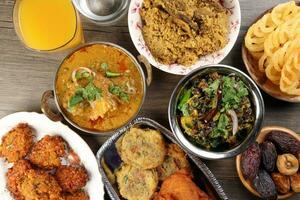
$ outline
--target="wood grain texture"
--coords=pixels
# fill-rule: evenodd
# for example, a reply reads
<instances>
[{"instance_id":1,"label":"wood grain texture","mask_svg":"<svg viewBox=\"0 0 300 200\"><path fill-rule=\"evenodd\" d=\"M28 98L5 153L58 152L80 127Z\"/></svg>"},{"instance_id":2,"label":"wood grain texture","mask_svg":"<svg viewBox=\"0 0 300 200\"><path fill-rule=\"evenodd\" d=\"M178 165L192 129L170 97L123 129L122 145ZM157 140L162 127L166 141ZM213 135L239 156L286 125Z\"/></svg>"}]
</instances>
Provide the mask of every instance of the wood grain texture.
<instances>
[{"instance_id":1,"label":"wood grain texture","mask_svg":"<svg viewBox=\"0 0 300 200\"><path fill-rule=\"evenodd\" d=\"M19 40L15 33L13 28L12 17L13 0L0 0L0 108L0 117L19 111L33 111L40 112L40 100L43 92L53 87L53 79L58 66L67 52L51 54L39 53L31 51L25 48ZM170 96L175 86L181 77L164 73L154 68L153 75L153 82L147 91L147 96L140 115L154 119L165 126L169 127L167 115L167 110ZM241 56L241 49L242 39L250 23L265 10L274 6L284 1L280 0L251 0L240 0L242 11L242 25L240 35L236 44L232 51L222 63L234 66L245 71ZM240 182L236 172L234 158L220 161L206 161L207 164L220 182L230 199L235 200L251 200L256 198L248 192ZM126 16L117 25L109 27L100 27L93 24L82 17L85 38L86 42L99 41L107 41L116 43L124 47L137 56L138 54L131 41L128 31ZM275 99L263 93L266 107L265 125L273 125L284 126L300 133L300 104L286 103ZM82 135L95 153L101 145L108 138ZM294 195L291 200L300 199L300 195Z\"/></svg>"}]
</instances>

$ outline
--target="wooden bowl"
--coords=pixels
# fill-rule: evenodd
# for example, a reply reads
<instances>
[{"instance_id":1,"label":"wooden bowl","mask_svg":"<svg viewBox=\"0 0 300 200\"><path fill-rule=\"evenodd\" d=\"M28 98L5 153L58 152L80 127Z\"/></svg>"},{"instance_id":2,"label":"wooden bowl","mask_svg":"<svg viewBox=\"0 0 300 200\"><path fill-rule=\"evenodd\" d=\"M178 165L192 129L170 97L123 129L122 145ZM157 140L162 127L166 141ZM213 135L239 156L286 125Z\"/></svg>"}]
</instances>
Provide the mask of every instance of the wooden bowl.
<instances>
[{"instance_id":1,"label":"wooden bowl","mask_svg":"<svg viewBox=\"0 0 300 200\"><path fill-rule=\"evenodd\" d=\"M267 135L269 133L272 131L281 131L286 133L294 137L298 140L300 141L300 135L289 129L283 127L275 126L267 126L269 127L264 127L259 134L256 140L258 143L262 143ZM256 196L260 197L260 196L252 186L251 182L244 177L242 173L241 166L241 154L236 157L236 167L238 175L240 179L243 184L250 192ZM278 194L278 199L286 199L290 197L295 193L293 192L292 191L288 193L283 195Z\"/></svg>"},{"instance_id":2,"label":"wooden bowl","mask_svg":"<svg viewBox=\"0 0 300 200\"><path fill-rule=\"evenodd\" d=\"M252 56L248 50L245 45L245 38L247 34L247 31L244 37L244 41L242 47L242 57L247 70L251 77L262 90L271 96L277 99L289 102L300 103L300 96L290 95L287 94L281 91L278 85L273 84L266 76L265 73L261 72L258 68L258 63ZM273 8L270 9L266 11L253 22L250 27L260 19L266 14L272 11ZM300 6L300 2L296 4Z\"/></svg>"}]
</instances>

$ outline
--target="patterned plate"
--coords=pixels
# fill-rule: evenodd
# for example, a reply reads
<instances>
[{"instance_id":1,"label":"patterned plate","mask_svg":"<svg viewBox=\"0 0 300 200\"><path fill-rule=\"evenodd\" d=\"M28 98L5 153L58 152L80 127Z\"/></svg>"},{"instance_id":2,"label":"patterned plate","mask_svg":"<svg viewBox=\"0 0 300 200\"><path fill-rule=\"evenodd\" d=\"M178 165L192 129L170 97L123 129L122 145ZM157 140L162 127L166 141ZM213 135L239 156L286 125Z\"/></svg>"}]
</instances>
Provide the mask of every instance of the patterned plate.
<instances>
[{"instance_id":1,"label":"patterned plate","mask_svg":"<svg viewBox=\"0 0 300 200\"><path fill-rule=\"evenodd\" d=\"M229 10L230 16L230 20L229 27L230 31L229 36L229 43L221 50L212 54L202 57L193 65L189 67L186 67L178 64L166 65L160 63L155 60L144 41L141 29L142 29L142 21L139 12L142 6L143 0L132 0L129 8L128 17L128 23L130 35L133 42L136 48L141 55L145 56L152 65L161 70L173 74L182 75L186 75L191 71L202 66L210 64L217 64L221 62L229 53L233 47L237 39L239 33L241 22L241 16L240 5L238 0L220 0L224 7Z\"/></svg>"}]
</instances>

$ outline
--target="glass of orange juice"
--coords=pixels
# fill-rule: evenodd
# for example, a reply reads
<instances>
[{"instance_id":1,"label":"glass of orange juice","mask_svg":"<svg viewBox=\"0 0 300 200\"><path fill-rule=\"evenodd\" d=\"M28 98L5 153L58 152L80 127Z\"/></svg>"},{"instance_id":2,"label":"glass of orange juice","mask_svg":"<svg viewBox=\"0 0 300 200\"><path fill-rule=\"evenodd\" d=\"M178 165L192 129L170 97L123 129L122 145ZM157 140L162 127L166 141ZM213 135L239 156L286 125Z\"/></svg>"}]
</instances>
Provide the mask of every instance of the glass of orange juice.
<instances>
[{"instance_id":1,"label":"glass of orange juice","mask_svg":"<svg viewBox=\"0 0 300 200\"><path fill-rule=\"evenodd\" d=\"M72 48L84 42L84 37L79 15L72 3L71 0L15 0L13 15L14 26L17 34L23 43L29 48L33 50L51 52L64 50Z\"/></svg>"}]
</instances>

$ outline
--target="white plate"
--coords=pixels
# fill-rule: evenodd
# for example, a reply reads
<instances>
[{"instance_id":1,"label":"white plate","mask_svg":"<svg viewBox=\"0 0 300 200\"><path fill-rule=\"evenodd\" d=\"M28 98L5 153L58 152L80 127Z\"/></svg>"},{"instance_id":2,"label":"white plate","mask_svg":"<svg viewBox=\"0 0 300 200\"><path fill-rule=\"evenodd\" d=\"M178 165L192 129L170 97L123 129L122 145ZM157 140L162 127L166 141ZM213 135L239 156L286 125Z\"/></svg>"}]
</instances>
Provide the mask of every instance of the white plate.
<instances>
[{"instance_id":1,"label":"white plate","mask_svg":"<svg viewBox=\"0 0 300 200\"><path fill-rule=\"evenodd\" d=\"M10 130L18 124L21 123L28 123L33 129L38 140L47 135L58 135L62 137L70 146L80 158L82 163L88 171L89 175L89 181L85 187L85 191L89 194L90 200L100 200L104 199L104 190L101 176L99 172L97 162L95 157L93 153L89 147L82 138L73 131L68 127L60 122L54 122L48 119L45 115L31 112L19 112L7 116L1 119L0 120L0 139ZM0 199L7 200L11 200L13 199L10 194L6 187L6 180L5 175L9 167L13 166L5 162L3 158L0 158Z\"/></svg>"},{"instance_id":2,"label":"white plate","mask_svg":"<svg viewBox=\"0 0 300 200\"><path fill-rule=\"evenodd\" d=\"M227 45L221 50L209 55L201 57L195 64L189 67L186 67L178 64L166 65L160 63L155 60L145 43L142 32L142 21L139 13L142 6L143 0L132 0L129 8L128 17L128 25L131 38L136 48L141 55L145 56L150 63L157 68L161 70L172 74L185 75L191 71L202 66L213 64L217 64L221 62L229 53L233 47L236 41L239 34L241 22L241 16L240 5L238 0L223 0L221 1L224 7L228 10L230 14L229 21L229 41Z\"/></svg>"}]
</instances>

